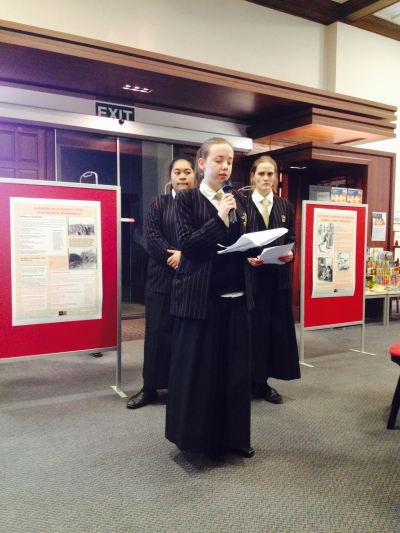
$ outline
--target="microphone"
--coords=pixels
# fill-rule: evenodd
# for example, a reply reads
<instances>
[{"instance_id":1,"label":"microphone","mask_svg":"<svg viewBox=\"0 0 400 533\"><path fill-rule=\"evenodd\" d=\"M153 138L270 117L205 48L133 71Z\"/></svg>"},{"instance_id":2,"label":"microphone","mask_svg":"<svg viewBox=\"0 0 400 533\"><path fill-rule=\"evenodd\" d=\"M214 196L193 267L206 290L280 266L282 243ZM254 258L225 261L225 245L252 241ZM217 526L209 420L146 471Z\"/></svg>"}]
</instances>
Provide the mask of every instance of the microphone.
<instances>
[{"instance_id":1,"label":"microphone","mask_svg":"<svg viewBox=\"0 0 400 533\"><path fill-rule=\"evenodd\" d=\"M227 194L232 193L232 188L230 180L224 180L222 184L222 189L224 194ZM229 223L232 224L237 222L236 210L232 209L231 209L229 213Z\"/></svg>"}]
</instances>

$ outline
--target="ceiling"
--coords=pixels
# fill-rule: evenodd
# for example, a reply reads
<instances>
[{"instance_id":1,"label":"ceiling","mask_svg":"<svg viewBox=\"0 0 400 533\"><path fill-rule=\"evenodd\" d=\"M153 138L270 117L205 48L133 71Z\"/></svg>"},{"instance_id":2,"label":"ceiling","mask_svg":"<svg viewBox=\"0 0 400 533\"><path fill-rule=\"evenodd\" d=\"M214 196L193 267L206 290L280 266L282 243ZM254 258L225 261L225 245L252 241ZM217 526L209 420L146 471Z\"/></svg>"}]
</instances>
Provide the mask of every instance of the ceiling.
<instances>
[{"instance_id":1,"label":"ceiling","mask_svg":"<svg viewBox=\"0 0 400 533\"><path fill-rule=\"evenodd\" d=\"M0 84L8 85L116 103L126 104L239 123L248 126L248 136L260 145L258 151L307 142L343 143L366 142L395 137L395 107L243 73L229 70L93 40L0 21ZM127 83L154 90L146 94L122 89ZM317 4L344 5L330 0L322 0ZM303 0L296 2L277 2L283 4L301 5Z\"/></svg>"},{"instance_id":2,"label":"ceiling","mask_svg":"<svg viewBox=\"0 0 400 533\"><path fill-rule=\"evenodd\" d=\"M245 0L247 1L309 20L326 25L339 21L369 31L400 41L400 2L397 0Z\"/></svg>"}]
</instances>

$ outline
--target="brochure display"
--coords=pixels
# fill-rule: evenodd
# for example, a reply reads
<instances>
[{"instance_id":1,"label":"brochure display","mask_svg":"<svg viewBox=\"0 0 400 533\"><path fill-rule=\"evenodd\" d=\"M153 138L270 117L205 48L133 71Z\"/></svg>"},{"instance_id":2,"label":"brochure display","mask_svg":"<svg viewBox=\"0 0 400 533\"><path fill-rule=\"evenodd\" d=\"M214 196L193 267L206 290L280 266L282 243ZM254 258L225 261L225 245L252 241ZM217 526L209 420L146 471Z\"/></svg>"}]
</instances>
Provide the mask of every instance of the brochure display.
<instances>
[{"instance_id":1,"label":"brochure display","mask_svg":"<svg viewBox=\"0 0 400 533\"><path fill-rule=\"evenodd\" d=\"M338 326L362 325L361 351L364 351L365 254L366 246L367 205L351 205L303 201L302 211L301 270L300 335L300 360L304 363L304 340L303 331Z\"/></svg>"},{"instance_id":2,"label":"brochure display","mask_svg":"<svg viewBox=\"0 0 400 533\"><path fill-rule=\"evenodd\" d=\"M2 359L24 356L73 352L92 352L117 349L120 344L120 305L119 242L120 198L119 187L26 180L0 179L0 244L2 252L0 260L0 276L2 281L0 355Z\"/></svg>"}]
</instances>

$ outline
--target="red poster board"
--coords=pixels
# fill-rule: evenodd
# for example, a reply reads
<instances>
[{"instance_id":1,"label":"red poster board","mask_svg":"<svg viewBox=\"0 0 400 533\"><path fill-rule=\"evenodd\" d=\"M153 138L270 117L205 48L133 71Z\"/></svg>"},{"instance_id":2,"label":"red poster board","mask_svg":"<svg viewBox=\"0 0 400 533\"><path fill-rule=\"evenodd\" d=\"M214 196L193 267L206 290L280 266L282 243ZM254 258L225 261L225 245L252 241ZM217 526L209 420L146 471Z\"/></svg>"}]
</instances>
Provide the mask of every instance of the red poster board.
<instances>
[{"instance_id":1,"label":"red poster board","mask_svg":"<svg viewBox=\"0 0 400 533\"><path fill-rule=\"evenodd\" d=\"M366 238L367 206L363 205L336 204L317 202L303 202L302 251L302 327L307 329L356 324L362 324L364 320L365 265ZM313 251L314 233L314 211L321 208L325 210L357 211L355 269L355 291L353 296L322 297L312 298Z\"/></svg>"},{"instance_id":2,"label":"red poster board","mask_svg":"<svg viewBox=\"0 0 400 533\"><path fill-rule=\"evenodd\" d=\"M24 356L82 351L99 351L103 349L115 349L118 344L118 255L119 187L113 187L37 181L0 179L0 277L2 284L0 304L0 358L8 358ZM103 303L101 319L19 326L12 326L11 246L10 227L10 197L68 200L82 200L99 201L101 206L103 290Z\"/></svg>"}]
</instances>

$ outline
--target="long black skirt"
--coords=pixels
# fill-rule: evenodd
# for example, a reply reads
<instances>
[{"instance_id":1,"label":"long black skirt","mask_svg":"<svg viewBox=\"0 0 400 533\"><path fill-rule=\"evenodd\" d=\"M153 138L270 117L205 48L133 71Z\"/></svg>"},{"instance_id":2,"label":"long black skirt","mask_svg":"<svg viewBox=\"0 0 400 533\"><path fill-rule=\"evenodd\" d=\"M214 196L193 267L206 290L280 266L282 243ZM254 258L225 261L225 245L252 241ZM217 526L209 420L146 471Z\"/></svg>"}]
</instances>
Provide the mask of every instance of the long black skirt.
<instances>
[{"instance_id":1,"label":"long black skirt","mask_svg":"<svg viewBox=\"0 0 400 533\"><path fill-rule=\"evenodd\" d=\"M252 383L265 383L269 377L285 380L291 380L300 378L300 370L298 349L292 308L291 289L279 289L276 269L281 267L272 265L267 265L258 268L262 269L257 275L257 291L254 296L255 308L251 313L252 343Z\"/></svg>"},{"instance_id":2,"label":"long black skirt","mask_svg":"<svg viewBox=\"0 0 400 533\"><path fill-rule=\"evenodd\" d=\"M143 374L144 385L153 389L167 389L168 385L170 366L172 341L174 318L170 313L171 298L170 294L164 294L150 291L146 291L145 300L146 315L145 324L145 334L144 351Z\"/></svg>"},{"instance_id":3,"label":"long black skirt","mask_svg":"<svg viewBox=\"0 0 400 533\"><path fill-rule=\"evenodd\" d=\"M195 452L206 452L215 446L226 448L241 448L250 446L250 356L251 342L249 314L246 307L244 297L232 298L210 298L206 320L175 317L175 322L170 377L166 413L166 438L177 445L180 450Z\"/></svg>"}]
</instances>

